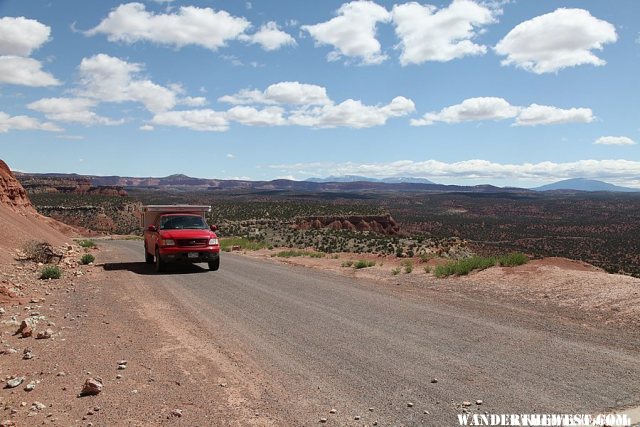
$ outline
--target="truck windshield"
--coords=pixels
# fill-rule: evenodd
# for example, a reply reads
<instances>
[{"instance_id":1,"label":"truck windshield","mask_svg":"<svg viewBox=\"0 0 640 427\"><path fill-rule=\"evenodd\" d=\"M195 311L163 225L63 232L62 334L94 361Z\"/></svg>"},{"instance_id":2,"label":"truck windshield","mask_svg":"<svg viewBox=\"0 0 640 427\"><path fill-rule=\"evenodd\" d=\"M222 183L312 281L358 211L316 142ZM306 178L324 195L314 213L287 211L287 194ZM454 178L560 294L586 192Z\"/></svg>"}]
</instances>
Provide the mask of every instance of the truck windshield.
<instances>
[{"instance_id":1,"label":"truck windshield","mask_svg":"<svg viewBox=\"0 0 640 427\"><path fill-rule=\"evenodd\" d=\"M177 216L169 216L161 217L160 225L160 229L168 230L171 229L208 229L206 222L201 217L197 216L191 216L187 215L181 216L175 215Z\"/></svg>"}]
</instances>

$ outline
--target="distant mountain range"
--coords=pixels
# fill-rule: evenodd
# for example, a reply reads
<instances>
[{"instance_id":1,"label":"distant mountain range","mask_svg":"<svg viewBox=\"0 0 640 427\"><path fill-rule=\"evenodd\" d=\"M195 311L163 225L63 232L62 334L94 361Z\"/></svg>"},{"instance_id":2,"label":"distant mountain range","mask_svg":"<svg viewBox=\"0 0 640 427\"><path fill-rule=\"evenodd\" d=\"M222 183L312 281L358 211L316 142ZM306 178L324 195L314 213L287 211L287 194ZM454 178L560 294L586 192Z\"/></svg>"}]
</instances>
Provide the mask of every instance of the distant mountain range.
<instances>
[{"instance_id":1,"label":"distant mountain range","mask_svg":"<svg viewBox=\"0 0 640 427\"><path fill-rule=\"evenodd\" d=\"M304 181L298 181L282 179L267 181L231 180L196 178L181 174L177 174L164 177L137 177L99 176L55 173L47 174L18 173L14 173L18 179L30 188L42 187L42 191L52 185L51 180L68 180L76 185L79 180L93 187L119 187L127 190L140 189L167 189L179 191L207 190L237 192L286 192L363 193L376 191L385 192L421 192L444 193L450 192L531 194L535 192L554 191L558 192L589 191L630 192L640 192L640 189L620 187L600 181L583 179L570 179L532 189L509 187L498 187L491 185L479 185L471 186L438 184L424 178L398 177L379 179L353 175L322 178L310 178ZM57 186L65 184L57 182Z\"/></svg>"},{"instance_id":2,"label":"distant mountain range","mask_svg":"<svg viewBox=\"0 0 640 427\"><path fill-rule=\"evenodd\" d=\"M305 182L327 183L332 182L348 183L349 182L374 182L392 184L404 183L425 184L437 184L425 178L407 177L391 177L379 179L356 175L345 175L343 176L332 176L325 178L318 178L314 177L306 179Z\"/></svg>"},{"instance_id":3,"label":"distant mountain range","mask_svg":"<svg viewBox=\"0 0 640 427\"><path fill-rule=\"evenodd\" d=\"M531 190L540 191L557 191L568 190L592 192L640 192L640 189L628 188L614 185L603 181L580 178L574 178L560 181L542 186L534 188Z\"/></svg>"}]
</instances>

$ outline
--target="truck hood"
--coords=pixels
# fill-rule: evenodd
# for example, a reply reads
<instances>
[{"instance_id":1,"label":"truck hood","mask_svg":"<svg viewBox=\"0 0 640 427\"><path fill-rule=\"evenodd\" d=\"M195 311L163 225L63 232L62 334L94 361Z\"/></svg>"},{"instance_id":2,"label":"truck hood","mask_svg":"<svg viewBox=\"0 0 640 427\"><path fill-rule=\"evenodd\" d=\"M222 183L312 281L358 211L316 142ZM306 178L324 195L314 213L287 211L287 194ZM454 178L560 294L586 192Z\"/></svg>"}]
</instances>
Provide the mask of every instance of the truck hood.
<instances>
[{"instance_id":1,"label":"truck hood","mask_svg":"<svg viewBox=\"0 0 640 427\"><path fill-rule=\"evenodd\" d=\"M160 230L160 237L164 239L202 239L215 238L216 234L208 230L200 229L183 229L179 230Z\"/></svg>"}]
</instances>

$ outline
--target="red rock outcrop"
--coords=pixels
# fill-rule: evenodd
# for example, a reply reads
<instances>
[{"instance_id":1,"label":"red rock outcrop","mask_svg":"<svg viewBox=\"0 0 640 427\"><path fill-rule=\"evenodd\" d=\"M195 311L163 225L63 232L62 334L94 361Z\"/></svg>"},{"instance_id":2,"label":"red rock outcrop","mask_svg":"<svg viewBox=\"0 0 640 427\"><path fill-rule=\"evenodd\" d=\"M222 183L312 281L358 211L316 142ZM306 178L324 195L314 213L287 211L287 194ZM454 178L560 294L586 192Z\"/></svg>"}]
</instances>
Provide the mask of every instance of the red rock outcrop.
<instances>
[{"instance_id":1,"label":"red rock outcrop","mask_svg":"<svg viewBox=\"0 0 640 427\"><path fill-rule=\"evenodd\" d=\"M4 161L0 160L0 204L4 205L16 211L30 211L35 212L25 190L13 174L8 166Z\"/></svg>"},{"instance_id":2,"label":"red rock outcrop","mask_svg":"<svg viewBox=\"0 0 640 427\"><path fill-rule=\"evenodd\" d=\"M7 263L12 261L14 257L14 251L30 241L45 241L56 247L68 242L69 236L76 235L76 230L51 218L38 214L32 205L25 190L5 162L0 159L0 263Z\"/></svg>"},{"instance_id":3,"label":"red rock outcrop","mask_svg":"<svg viewBox=\"0 0 640 427\"><path fill-rule=\"evenodd\" d=\"M395 235L400 232L400 228L396 221L389 215L380 215L378 216L346 216L342 217L334 216L324 216L301 218L295 221L294 227L301 230L318 229L346 230L351 231L373 232L390 235Z\"/></svg>"},{"instance_id":4,"label":"red rock outcrop","mask_svg":"<svg viewBox=\"0 0 640 427\"><path fill-rule=\"evenodd\" d=\"M114 196L127 196L128 194L121 186L113 185L102 185L94 186L90 178L78 177L53 177L44 175L19 173L16 177L29 194L50 193L65 193L84 194Z\"/></svg>"}]
</instances>

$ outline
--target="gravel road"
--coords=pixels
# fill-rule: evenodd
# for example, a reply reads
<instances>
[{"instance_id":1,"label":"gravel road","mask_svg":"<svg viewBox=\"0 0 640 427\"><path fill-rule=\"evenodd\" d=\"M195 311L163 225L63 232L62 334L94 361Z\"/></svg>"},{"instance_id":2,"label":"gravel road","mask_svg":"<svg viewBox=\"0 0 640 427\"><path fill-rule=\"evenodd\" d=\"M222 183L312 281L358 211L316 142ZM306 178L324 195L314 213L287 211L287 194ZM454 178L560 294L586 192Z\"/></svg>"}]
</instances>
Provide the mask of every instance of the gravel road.
<instances>
[{"instance_id":1,"label":"gravel road","mask_svg":"<svg viewBox=\"0 0 640 427\"><path fill-rule=\"evenodd\" d=\"M185 314L197 320L209 333L203 339L211 340L229 359L240 361L245 372L260 373L260 384L271 397L269 411L286 413L298 425L317 425L322 417L327 418L326 425L456 425L464 401L472 403L464 409L472 413L591 413L640 405L640 343L622 335L612 336L610 330L579 325L547 313L537 313L507 303L474 299L472 294L457 296L406 290L307 268L261 261L233 254L223 253L219 272L208 272L196 265L159 275L142 262L142 243L135 241L104 241L112 269L129 270L141 292L151 298L160 297L173 300Z\"/></svg>"}]
</instances>

